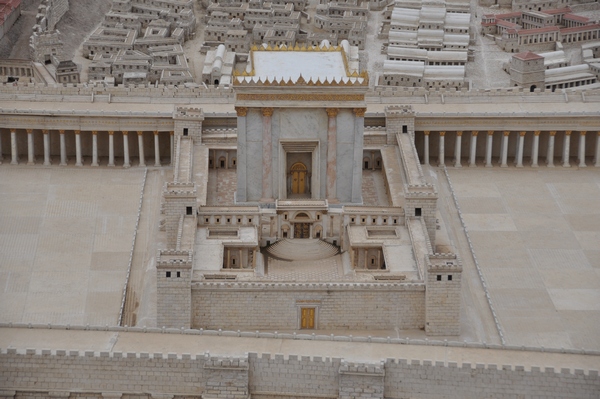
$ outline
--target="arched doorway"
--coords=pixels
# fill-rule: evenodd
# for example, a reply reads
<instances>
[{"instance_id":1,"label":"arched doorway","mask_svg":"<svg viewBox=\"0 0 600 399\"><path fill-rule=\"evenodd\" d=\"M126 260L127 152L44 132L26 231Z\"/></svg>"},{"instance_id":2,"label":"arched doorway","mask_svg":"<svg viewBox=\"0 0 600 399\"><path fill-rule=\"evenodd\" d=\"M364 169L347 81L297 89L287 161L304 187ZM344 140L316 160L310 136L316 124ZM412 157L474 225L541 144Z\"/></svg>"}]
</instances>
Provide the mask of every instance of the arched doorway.
<instances>
[{"instance_id":1,"label":"arched doorway","mask_svg":"<svg viewBox=\"0 0 600 399\"><path fill-rule=\"evenodd\" d=\"M312 221L307 213L301 212L296 215L294 219L294 238L310 238Z\"/></svg>"},{"instance_id":2,"label":"arched doorway","mask_svg":"<svg viewBox=\"0 0 600 399\"><path fill-rule=\"evenodd\" d=\"M296 162L298 163L293 164L291 168L291 190L292 194L304 194L306 191L306 180L307 170L306 165L300 162Z\"/></svg>"}]
</instances>

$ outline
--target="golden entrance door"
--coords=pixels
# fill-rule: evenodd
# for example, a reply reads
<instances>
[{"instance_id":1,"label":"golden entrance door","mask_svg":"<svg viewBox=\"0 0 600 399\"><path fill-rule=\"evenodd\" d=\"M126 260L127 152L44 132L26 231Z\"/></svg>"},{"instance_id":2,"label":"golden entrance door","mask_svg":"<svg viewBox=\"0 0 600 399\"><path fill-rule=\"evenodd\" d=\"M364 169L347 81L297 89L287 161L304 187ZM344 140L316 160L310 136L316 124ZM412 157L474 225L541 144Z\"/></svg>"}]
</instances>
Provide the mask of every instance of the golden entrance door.
<instances>
[{"instance_id":1,"label":"golden entrance door","mask_svg":"<svg viewBox=\"0 0 600 399\"><path fill-rule=\"evenodd\" d=\"M304 194L305 192L307 168L303 163L298 162L291 166L292 194Z\"/></svg>"},{"instance_id":2,"label":"golden entrance door","mask_svg":"<svg viewBox=\"0 0 600 399\"><path fill-rule=\"evenodd\" d=\"M314 329L315 327L315 308L301 308L301 329Z\"/></svg>"},{"instance_id":3,"label":"golden entrance door","mask_svg":"<svg viewBox=\"0 0 600 399\"><path fill-rule=\"evenodd\" d=\"M294 238L311 238L310 235L310 223L294 223Z\"/></svg>"}]
</instances>

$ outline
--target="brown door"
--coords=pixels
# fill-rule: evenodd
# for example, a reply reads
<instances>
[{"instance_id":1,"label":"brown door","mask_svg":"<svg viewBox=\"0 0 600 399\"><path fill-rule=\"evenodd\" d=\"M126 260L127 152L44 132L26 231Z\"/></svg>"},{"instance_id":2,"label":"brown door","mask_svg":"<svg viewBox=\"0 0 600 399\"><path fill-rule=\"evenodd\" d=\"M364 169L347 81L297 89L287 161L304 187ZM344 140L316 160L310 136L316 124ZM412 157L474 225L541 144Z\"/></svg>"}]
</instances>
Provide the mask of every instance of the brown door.
<instances>
[{"instance_id":1,"label":"brown door","mask_svg":"<svg viewBox=\"0 0 600 399\"><path fill-rule=\"evenodd\" d=\"M294 238L310 238L310 223L294 223Z\"/></svg>"},{"instance_id":2,"label":"brown door","mask_svg":"<svg viewBox=\"0 0 600 399\"><path fill-rule=\"evenodd\" d=\"M315 308L301 308L301 329L314 329L315 327Z\"/></svg>"}]
</instances>

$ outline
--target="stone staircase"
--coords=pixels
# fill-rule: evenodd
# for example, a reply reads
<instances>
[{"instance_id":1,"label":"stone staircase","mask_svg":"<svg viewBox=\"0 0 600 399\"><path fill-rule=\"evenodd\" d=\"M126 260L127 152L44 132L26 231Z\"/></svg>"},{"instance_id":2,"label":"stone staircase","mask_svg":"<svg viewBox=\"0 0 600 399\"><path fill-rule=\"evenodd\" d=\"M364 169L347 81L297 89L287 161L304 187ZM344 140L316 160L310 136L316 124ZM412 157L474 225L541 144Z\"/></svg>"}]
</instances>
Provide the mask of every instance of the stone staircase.
<instances>
[{"instance_id":1,"label":"stone staircase","mask_svg":"<svg viewBox=\"0 0 600 399\"><path fill-rule=\"evenodd\" d=\"M274 258L290 261L307 260L315 260L326 259L336 255L339 253L339 248L320 239L283 239L270 246L266 250L267 254Z\"/></svg>"}]
</instances>

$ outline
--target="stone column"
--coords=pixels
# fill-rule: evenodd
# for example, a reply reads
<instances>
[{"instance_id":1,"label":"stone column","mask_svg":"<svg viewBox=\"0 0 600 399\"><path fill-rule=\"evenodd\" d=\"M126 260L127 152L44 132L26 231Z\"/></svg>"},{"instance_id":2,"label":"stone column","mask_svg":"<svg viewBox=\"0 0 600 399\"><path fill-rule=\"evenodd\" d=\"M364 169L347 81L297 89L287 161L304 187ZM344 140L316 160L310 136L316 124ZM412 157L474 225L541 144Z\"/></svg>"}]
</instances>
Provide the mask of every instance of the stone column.
<instances>
[{"instance_id":1,"label":"stone column","mask_svg":"<svg viewBox=\"0 0 600 399\"><path fill-rule=\"evenodd\" d=\"M487 135L486 142L486 160L485 167L493 167L492 162L492 155L493 137L494 131L489 130Z\"/></svg>"},{"instance_id":2,"label":"stone column","mask_svg":"<svg viewBox=\"0 0 600 399\"><path fill-rule=\"evenodd\" d=\"M2 153L2 135L0 130L0 166L2 163L3 158Z\"/></svg>"},{"instance_id":3,"label":"stone column","mask_svg":"<svg viewBox=\"0 0 600 399\"><path fill-rule=\"evenodd\" d=\"M262 191L262 201L269 202L273 200L272 181L272 147L271 122L274 108L266 107L262 109L263 122L262 141L262 164L263 168Z\"/></svg>"},{"instance_id":4,"label":"stone column","mask_svg":"<svg viewBox=\"0 0 600 399\"><path fill-rule=\"evenodd\" d=\"M556 131L550 131L549 133L549 137L547 153L546 162L548 167L554 167L554 162L553 164L554 158L554 147L555 137Z\"/></svg>"},{"instance_id":5,"label":"stone column","mask_svg":"<svg viewBox=\"0 0 600 399\"><path fill-rule=\"evenodd\" d=\"M455 159L454 168L458 168L462 167L461 162L461 156L462 136L463 131L458 131L456 132L455 153Z\"/></svg>"},{"instance_id":6,"label":"stone column","mask_svg":"<svg viewBox=\"0 0 600 399\"><path fill-rule=\"evenodd\" d=\"M174 144L175 146L174 139L174 131L171 131L170 134L170 165L174 166L173 165L174 159Z\"/></svg>"},{"instance_id":7,"label":"stone column","mask_svg":"<svg viewBox=\"0 0 600 399\"><path fill-rule=\"evenodd\" d=\"M49 131L47 130L42 130L43 135L44 153L44 165L47 166L51 165L50 156L50 142Z\"/></svg>"},{"instance_id":8,"label":"stone column","mask_svg":"<svg viewBox=\"0 0 600 399\"><path fill-rule=\"evenodd\" d=\"M128 131L122 131L123 137L123 144L124 158L124 162L123 167L128 169L131 165L130 166L129 150L128 135Z\"/></svg>"},{"instance_id":9,"label":"stone column","mask_svg":"<svg viewBox=\"0 0 600 399\"><path fill-rule=\"evenodd\" d=\"M476 167L476 153L477 141L478 131L472 131L471 135L470 146L470 152L469 167Z\"/></svg>"},{"instance_id":10,"label":"stone column","mask_svg":"<svg viewBox=\"0 0 600 399\"><path fill-rule=\"evenodd\" d=\"M578 167L582 168L587 166L585 162L585 153L586 135L586 131L580 131L579 142L579 163Z\"/></svg>"},{"instance_id":11,"label":"stone column","mask_svg":"<svg viewBox=\"0 0 600 399\"><path fill-rule=\"evenodd\" d=\"M60 166L66 166L67 164L66 147L65 134L65 130L59 130L60 138Z\"/></svg>"},{"instance_id":12,"label":"stone column","mask_svg":"<svg viewBox=\"0 0 600 399\"><path fill-rule=\"evenodd\" d=\"M247 107L235 107L237 115L238 136L237 151L237 181L236 200L239 202L246 202L247 198L247 160L246 121L248 109ZM280 182L279 193L279 198L285 198L286 190L284 183L283 191ZM213 156L213 168L216 163L216 161Z\"/></svg>"},{"instance_id":13,"label":"stone column","mask_svg":"<svg viewBox=\"0 0 600 399\"><path fill-rule=\"evenodd\" d=\"M328 116L327 150L327 168L326 172L327 176L326 187L326 196L328 200L335 201L337 197L336 182L337 147L337 115L339 110L336 108L325 108Z\"/></svg>"},{"instance_id":14,"label":"stone column","mask_svg":"<svg viewBox=\"0 0 600 399\"><path fill-rule=\"evenodd\" d=\"M596 142L595 157L595 162L594 166L596 167L600 167L600 131L598 131L597 134Z\"/></svg>"},{"instance_id":15,"label":"stone column","mask_svg":"<svg viewBox=\"0 0 600 399\"><path fill-rule=\"evenodd\" d=\"M363 154L364 134L364 116L367 108L353 108L354 120L354 145L352 183L352 202L361 202L362 198L362 168L361 166Z\"/></svg>"},{"instance_id":16,"label":"stone column","mask_svg":"<svg viewBox=\"0 0 600 399\"><path fill-rule=\"evenodd\" d=\"M138 137L139 157L139 166L142 167L146 167L145 163L144 146L143 135L143 131L137 131Z\"/></svg>"},{"instance_id":17,"label":"stone column","mask_svg":"<svg viewBox=\"0 0 600 399\"><path fill-rule=\"evenodd\" d=\"M28 153L28 160L27 165L34 165L35 163L34 150L33 133L33 129L26 129L27 133Z\"/></svg>"},{"instance_id":18,"label":"stone column","mask_svg":"<svg viewBox=\"0 0 600 399\"><path fill-rule=\"evenodd\" d=\"M74 133L75 133L76 153L76 166L83 166L82 162L81 143L80 134L80 130L75 130Z\"/></svg>"},{"instance_id":19,"label":"stone column","mask_svg":"<svg viewBox=\"0 0 600 399\"><path fill-rule=\"evenodd\" d=\"M534 131L534 138L532 152L531 163L531 167L537 168L539 165L538 166L539 150L539 137L541 132L539 131Z\"/></svg>"},{"instance_id":20,"label":"stone column","mask_svg":"<svg viewBox=\"0 0 600 399\"><path fill-rule=\"evenodd\" d=\"M18 150L17 146L16 129L12 129L10 130L11 134L11 164L15 165L18 164Z\"/></svg>"},{"instance_id":21,"label":"stone column","mask_svg":"<svg viewBox=\"0 0 600 399\"><path fill-rule=\"evenodd\" d=\"M440 166L444 166L445 164L445 131L440 131L439 134L439 144L438 165Z\"/></svg>"},{"instance_id":22,"label":"stone column","mask_svg":"<svg viewBox=\"0 0 600 399\"><path fill-rule=\"evenodd\" d=\"M158 131L154 131L154 145L155 161L155 165L153 165L158 167L161 166L160 161L160 156L159 137L159 133Z\"/></svg>"},{"instance_id":23,"label":"stone column","mask_svg":"<svg viewBox=\"0 0 600 399\"><path fill-rule=\"evenodd\" d=\"M524 144L524 140L526 133L526 131L521 131L520 133L519 131L518 141L517 156L517 160L516 167L523 167L523 158Z\"/></svg>"},{"instance_id":24,"label":"stone column","mask_svg":"<svg viewBox=\"0 0 600 399\"><path fill-rule=\"evenodd\" d=\"M572 131L565 131L564 141L563 150L563 160L562 158L563 163L562 167L570 167L569 157L570 151L570 138Z\"/></svg>"},{"instance_id":25,"label":"stone column","mask_svg":"<svg viewBox=\"0 0 600 399\"><path fill-rule=\"evenodd\" d=\"M429 139L430 131L424 131L424 159L423 161L424 165L429 165L430 152L429 145Z\"/></svg>"},{"instance_id":26,"label":"stone column","mask_svg":"<svg viewBox=\"0 0 600 399\"><path fill-rule=\"evenodd\" d=\"M92 131L92 162L91 166L95 167L99 166L98 161L98 146L97 135L97 131Z\"/></svg>"},{"instance_id":27,"label":"stone column","mask_svg":"<svg viewBox=\"0 0 600 399\"><path fill-rule=\"evenodd\" d=\"M115 166L114 159L114 131L108 131L109 137L109 156L108 165L109 167L113 167Z\"/></svg>"},{"instance_id":28,"label":"stone column","mask_svg":"<svg viewBox=\"0 0 600 399\"><path fill-rule=\"evenodd\" d=\"M508 146L508 142L510 133L510 131L504 131L503 134L502 142L501 157L501 167L507 167Z\"/></svg>"}]
</instances>

